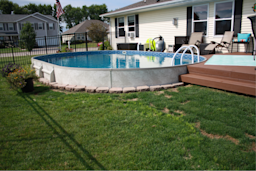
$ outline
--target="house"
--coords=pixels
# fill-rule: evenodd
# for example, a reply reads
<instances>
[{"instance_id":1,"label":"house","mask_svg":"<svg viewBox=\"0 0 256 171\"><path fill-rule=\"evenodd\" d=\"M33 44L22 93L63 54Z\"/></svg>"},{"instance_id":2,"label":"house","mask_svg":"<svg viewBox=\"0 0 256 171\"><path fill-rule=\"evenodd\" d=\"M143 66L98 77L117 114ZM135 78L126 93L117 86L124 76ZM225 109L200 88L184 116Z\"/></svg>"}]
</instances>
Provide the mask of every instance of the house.
<instances>
[{"instance_id":1,"label":"house","mask_svg":"<svg viewBox=\"0 0 256 171\"><path fill-rule=\"evenodd\" d=\"M67 41L81 40L85 41L85 32L89 31L88 30L87 28L93 23L102 24L107 30L109 29L109 25L99 20L86 20L81 23L73 27L66 31L67 32L62 33L62 42L65 43ZM88 36L87 39L88 41L92 41L91 40Z\"/></svg>"},{"instance_id":2,"label":"house","mask_svg":"<svg viewBox=\"0 0 256 171\"><path fill-rule=\"evenodd\" d=\"M44 36L54 36L58 35L58 23L56 19L53 16L49 15L44 15L40 13L36 12L36 13L28 15L29 14L1 14L0 12L0 41L14 41L18 40L21 30L23 26L26 22L30 22L36 33L36 39L37 43L40 47L45 45L45 41L42 41ZM56 40L52 40L47 42L48 45L57 45L58 43L57 37Z\"/></svg>"},{"instance_id":3,"label":"house","mask_svg":"<svg viewBox=\"0 0 256 171\"><path fill-rule=\"evenodd\" d=\"M162 36L167 45L175 45L175 36L189 36L194 32L204 32L203 43L210 43L211 41L220 42L225 31L234 31L235 36L239 33L252 33L251 25L250 21L247 17L254 14L253 7L255 3L255 0L141 0L141 1L105 14L99 15L102 17L110 17L110 32L116 33L111 35L111 43L113 48L117 49L117 43L146 43L146 39ZM244 51L244 45L239 45L239 51Z\"/></svg>"}]
</instances>

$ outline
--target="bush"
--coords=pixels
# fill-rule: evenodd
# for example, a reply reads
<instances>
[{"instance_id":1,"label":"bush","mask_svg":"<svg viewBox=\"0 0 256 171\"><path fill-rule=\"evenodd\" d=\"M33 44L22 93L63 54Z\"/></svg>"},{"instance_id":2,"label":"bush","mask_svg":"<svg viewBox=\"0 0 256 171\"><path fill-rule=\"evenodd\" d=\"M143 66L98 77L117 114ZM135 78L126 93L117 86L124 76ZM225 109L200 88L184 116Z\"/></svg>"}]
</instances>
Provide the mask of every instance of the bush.
<instances>
[{"instance_id":1,"label":"bush","mask_svg":"<svg viewBox=\"0 0 256 171\"><path fill-rule=\"evenodd\" d=\"M104 44L104 50L113 50L113 49L110 44L109 41L105 41ZM99 50L103 50L103 44L101 44L99 48Z\"/></svg>"},{"instance_id":2,"label":"bush","mask_svg":"<svg viewBox=\"0 0 256 171\"><path fill-rule=\"evenodd\" d=\"M14 70L19 68L22 67L18 64L10 63L6 65L5 65L1 71L1 73L3 77L7 77L9 73L13 72Z\"/></svg>"}]
</instances>

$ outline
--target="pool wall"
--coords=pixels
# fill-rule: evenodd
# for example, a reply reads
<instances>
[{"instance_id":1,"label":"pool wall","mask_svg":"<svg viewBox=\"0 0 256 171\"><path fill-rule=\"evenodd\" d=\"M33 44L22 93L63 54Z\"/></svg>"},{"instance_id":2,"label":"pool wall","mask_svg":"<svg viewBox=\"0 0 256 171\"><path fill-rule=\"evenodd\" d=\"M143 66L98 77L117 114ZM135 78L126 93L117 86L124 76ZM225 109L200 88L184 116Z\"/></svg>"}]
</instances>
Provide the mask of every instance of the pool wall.
<instances>
[{"instance_id":1,"label":"pool wall","mask_svg":"<svg viewBox=\"0 0 256 171\"><path fill-rule=\"evenodd\" d=\"M81 85L87 86L104 87L132 87L141 86L148 85L146 86L161 85L179 82L179 75L186 74L187 72L187 65L181 65L165 67L151 68L145 68L123 69L95 69L68 67L66 67L55 65L41 60L39 59L45 57L43 56L32 58L32 64L36 69L37 75L41 74L45 78L51 82L57 82L58 84ZM76 53L80 55L87 52L75 52L70 54L66 53L62 55L76 55ZM46 57L55 57L58 56L59 58L62 54L55 54L53 55L49 55ZM122 53L122 51L104 51L102 52L118 53ZM161 55L169 55L171 54L165 53L161 53ZM152 51L146 55L151 54L152 56ZM127 51L128 54L132 51ZM43 68L41 70L36 68Z\"/></svg>"}]
</instances>

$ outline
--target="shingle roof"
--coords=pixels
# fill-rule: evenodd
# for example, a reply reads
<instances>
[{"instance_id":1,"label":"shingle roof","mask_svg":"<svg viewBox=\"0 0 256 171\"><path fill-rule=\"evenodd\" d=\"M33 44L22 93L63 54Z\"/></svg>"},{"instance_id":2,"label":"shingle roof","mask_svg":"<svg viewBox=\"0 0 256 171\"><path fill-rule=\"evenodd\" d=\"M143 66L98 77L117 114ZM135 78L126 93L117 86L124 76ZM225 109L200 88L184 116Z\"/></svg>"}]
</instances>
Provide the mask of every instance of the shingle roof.
<instances>
[{"instance_id":1,"label":"shingle roof","mask_svg":"<svg viewBox=\"0 0 256 171\"><path fill-rule=\"evenodd\" d=\"M0 22L15 22L15 21L23 18L30 15L32 14L12 14L14 15L10 14L0 14ZM44 15L52 19L56 20L53 16L49 15Z\"/></svg>"},{"instance_id":2,"label":"shingle roof","mask_svg":"<svg viewBox=\"0 0 256 171\"><path fill-rule=\"evenodd\" d=\"M96 23L103 24L104 27L108 29L109 25L99 20L85 20L85 21L71 28L65 32L61 34L69 34L78 33L82 33L86 32L88 27L93 23Z\"/></svg>"},{"instance_id":3,"label":"shingle roof","mask_svg":"<svg viewBox=\"0 0 256 171\"><path fill-rule=\"evenodd\" d=\"M158 4L163 2L172 1L176 1L174 0L159 0L159 2L156 1L158 0L146 0L146 2L143 1L145 0L140 0L142 1L129 5L124 7L108 13L104 13L107 14L111 14L111 13L124 10L131 9L144 6L155 4Z\"/></svg>"}]
</instances>

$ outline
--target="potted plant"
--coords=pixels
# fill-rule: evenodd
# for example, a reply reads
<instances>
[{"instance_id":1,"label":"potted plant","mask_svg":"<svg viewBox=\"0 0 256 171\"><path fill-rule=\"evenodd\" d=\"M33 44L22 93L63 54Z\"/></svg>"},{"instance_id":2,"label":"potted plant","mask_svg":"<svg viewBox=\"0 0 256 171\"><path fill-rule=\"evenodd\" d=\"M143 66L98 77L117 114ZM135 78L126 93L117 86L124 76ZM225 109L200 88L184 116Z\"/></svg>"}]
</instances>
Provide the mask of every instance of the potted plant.
<instances>
[{"instance_id":1,"label":"potted plant","mask_svg":"<svg viewBox=\"0 0 256 171\"><path fill-rule=\"evenodd\" d=\"M3 77L7 77L9 73L13 72L14 70L20 67L20 65L19 64L10 63L6 65L5 65L1 71L1 73Z\"/></svg>"},{"instance_id":2,"label":"potted plant","mask_svg":"<svg viewBox=\"0 0 256 171\"><path fill-rule=\"evenodd\" d=\"M30 67L20 67L16 69L13 72L9 73L7 77L7 81L10 83L12 88L17 89L22 88L20 89L24 92L32 92L34 89L33 80L37 80L39 79L35 72L35 70L30 68Z\"/></svg>"}]
</instances>

